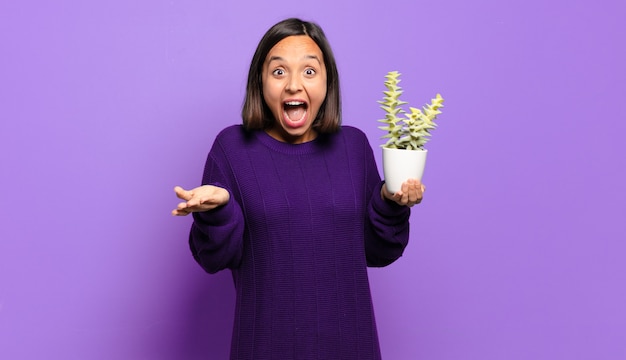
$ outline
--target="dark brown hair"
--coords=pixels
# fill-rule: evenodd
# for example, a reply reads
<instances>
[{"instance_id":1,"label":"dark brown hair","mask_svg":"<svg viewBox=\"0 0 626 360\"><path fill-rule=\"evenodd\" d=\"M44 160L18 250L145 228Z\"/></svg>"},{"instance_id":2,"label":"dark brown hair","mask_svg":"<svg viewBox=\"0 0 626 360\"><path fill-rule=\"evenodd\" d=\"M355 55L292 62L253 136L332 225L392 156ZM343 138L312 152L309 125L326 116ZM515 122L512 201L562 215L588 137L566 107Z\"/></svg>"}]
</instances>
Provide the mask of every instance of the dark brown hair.
<instances>
[{"instance_id":1,"label":"dark brown hair","mask_svg":"<svg viewBox=\"0 0 626 360\"><path fill-rule=\"evenodd\" d=\"M341 124L341 103L338 73L334 56L329 43L323 31L319 25L294 18L290 18L277 23L268 30L259 43L252 59L248 76L245 100L242 111L243 126L248 130L270 128L275 120L272 113L263 99L262 88L262 68L268 53L277 43L289 36L305 35L310 37L318 46L322 53L327 75L327 88L326 97L312 126L320 133L331 133L337 131Z\"/></svg>"}]
</instances>

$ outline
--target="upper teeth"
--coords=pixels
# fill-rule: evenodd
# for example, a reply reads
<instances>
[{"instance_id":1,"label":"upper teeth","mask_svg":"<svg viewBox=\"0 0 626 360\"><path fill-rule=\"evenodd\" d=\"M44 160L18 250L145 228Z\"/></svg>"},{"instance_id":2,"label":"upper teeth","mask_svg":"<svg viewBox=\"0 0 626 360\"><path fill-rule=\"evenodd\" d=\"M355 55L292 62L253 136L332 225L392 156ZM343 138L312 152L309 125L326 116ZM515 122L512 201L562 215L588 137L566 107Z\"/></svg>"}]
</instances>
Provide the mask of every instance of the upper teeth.
<instances>
[{"instance_id":1,"label":"upper teeth","mask_svg":"<svg viewBox=\"0 0 626 360\"><path fill-rule=\"evenodd\" d=\"M285 103L287 104L285 105L296 106L303 105L304 103L305 102L295 101L290 101Z\"/></svg>"}]
</instances>

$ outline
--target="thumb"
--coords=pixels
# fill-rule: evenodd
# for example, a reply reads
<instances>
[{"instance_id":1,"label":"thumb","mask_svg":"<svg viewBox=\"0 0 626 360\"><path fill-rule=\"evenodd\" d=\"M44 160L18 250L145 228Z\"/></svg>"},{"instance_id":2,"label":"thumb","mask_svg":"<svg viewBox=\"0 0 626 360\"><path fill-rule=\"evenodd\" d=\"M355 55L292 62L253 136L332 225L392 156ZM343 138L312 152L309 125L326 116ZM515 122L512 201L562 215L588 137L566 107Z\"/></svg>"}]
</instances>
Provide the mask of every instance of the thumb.
<instances>
[{"instance_id":1,"label":"thumb","mask_svg":"<svg viewBox=\"0 0 626 360\"><path fill-rule=\"evenodd\" d=\"M193 197L193 192L191 191L184 190L182 187L178 186L177 185L174 189L175 192L178 198L188 201L189 200Z\"/></svg>"}]
</instances>

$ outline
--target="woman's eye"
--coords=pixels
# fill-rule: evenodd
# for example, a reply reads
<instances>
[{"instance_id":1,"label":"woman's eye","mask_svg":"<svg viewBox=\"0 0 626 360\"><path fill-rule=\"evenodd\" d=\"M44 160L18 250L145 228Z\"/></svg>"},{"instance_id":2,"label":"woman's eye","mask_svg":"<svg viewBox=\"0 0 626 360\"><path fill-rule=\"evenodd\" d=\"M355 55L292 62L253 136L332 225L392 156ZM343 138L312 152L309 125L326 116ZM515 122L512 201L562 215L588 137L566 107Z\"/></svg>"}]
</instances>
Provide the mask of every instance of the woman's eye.
<instances>
[{"instance_id":1,"label":"woman's eye","mask_svg":"<svg viewBox=\"0 0 626 360\"><path fill-rule=\"evenodd\" d=\"M305 72L306 75L310 76L315 75L316 71L313 69L306 69Z\"/></svg>"},{"instance_id":2,"label":"woman's eye","mask_svg":"<svg viewBox=\"0 0 626 360\"><path fill-rule=\"evenodd\" d=\"M281 69L277 69L273 71L273 75L278 76L280 76L284 74L284 71Z\"/></svg>"}]
</instances>

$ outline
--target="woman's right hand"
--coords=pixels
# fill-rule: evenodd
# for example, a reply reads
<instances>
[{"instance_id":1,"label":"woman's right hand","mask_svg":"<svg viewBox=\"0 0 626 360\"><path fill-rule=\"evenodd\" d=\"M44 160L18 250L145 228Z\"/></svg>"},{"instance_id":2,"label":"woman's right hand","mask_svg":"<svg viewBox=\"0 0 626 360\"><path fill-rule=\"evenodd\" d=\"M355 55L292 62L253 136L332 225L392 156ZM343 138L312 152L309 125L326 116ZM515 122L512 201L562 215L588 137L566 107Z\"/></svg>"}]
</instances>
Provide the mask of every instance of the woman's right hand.
<instances>
[{"instance_id":1,"label":"woman's right hand","mask_svg":"<svg viewBox=\"0 0 626 360\"><path fill-rule=\"evenodd\" d=\"M172 215L177 216L185 216L193 212L202 212L214 209L220 206L227 204L230 198L229 192L225 189L220 187L209 185L204 185L190 190L186 190L177 185L174 189L176 196L185 201L178 204L177 208L172 211Z\"/></svg>"}]
</instances>

